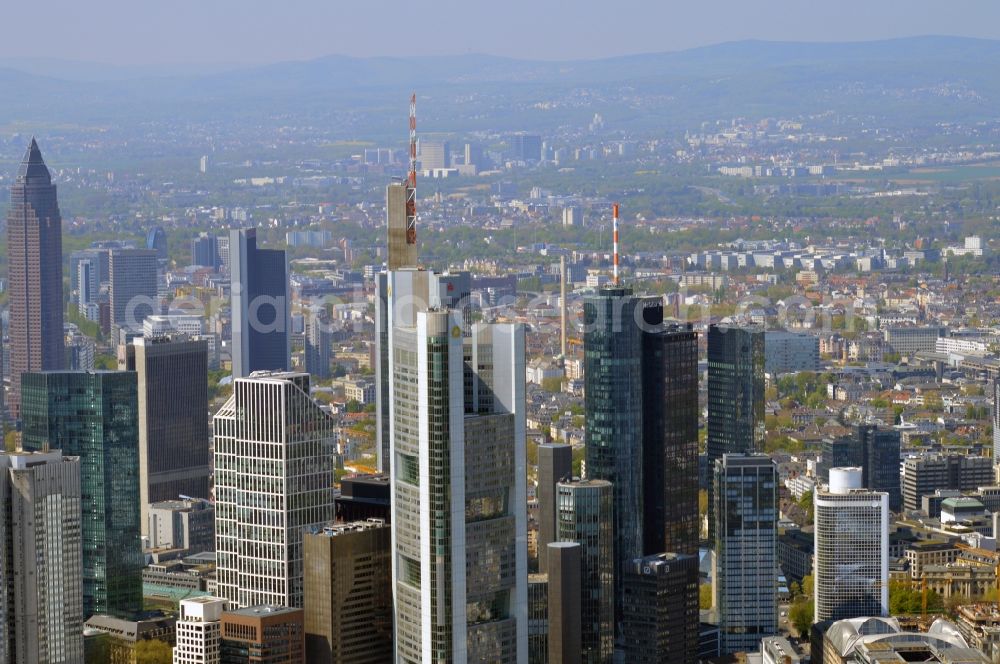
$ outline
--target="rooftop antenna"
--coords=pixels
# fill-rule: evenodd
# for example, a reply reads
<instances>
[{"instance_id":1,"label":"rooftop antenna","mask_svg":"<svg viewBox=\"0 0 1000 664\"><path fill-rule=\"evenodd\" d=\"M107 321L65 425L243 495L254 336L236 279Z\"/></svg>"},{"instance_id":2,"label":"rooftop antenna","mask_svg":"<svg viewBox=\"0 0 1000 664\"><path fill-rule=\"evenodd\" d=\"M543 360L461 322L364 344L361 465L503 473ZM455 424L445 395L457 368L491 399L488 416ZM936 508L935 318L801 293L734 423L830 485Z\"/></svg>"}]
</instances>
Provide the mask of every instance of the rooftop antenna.
<instances>
[{"instance_id":1,"label":"rooftop antenna","mask_svg":"<svg viewBox=\"0 0 1000 664\"><path fill-rule=\"evenodd\" d=\"M415 203L416 189L416 157L417 153L416 132L416 96L414 92L410 98L409 117L409 161L408 184L406 195L406 243L412 245L416 244L416 207Z\"/></svg>"},{"instance_id":2,"label":"rooftop antenna","mask_svg":"<svg viewBox=\"0 0 1000 664\"><path fill-rule=\"evenodd\" d=\"M619 283L619 203L615 202L612 206L613 210L613 284L618 287Z\"/></svg>"}]
</instances>

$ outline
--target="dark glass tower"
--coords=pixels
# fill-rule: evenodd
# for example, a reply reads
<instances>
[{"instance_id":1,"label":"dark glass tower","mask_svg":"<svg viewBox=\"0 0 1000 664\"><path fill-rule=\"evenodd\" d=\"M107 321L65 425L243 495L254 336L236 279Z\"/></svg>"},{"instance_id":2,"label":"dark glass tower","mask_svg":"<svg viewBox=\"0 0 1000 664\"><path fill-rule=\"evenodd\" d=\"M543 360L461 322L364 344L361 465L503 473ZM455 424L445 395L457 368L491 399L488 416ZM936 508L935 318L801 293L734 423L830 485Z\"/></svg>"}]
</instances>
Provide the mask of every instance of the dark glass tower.
<instances>
[{"instance_id":1,"label":"dark glass tower","mask_svg":"<svg viewBox=\"0 0 1000 664\"><path fill-rule=\"evenodd\" d=\"M863 452L863 485L871 491L879 491L888 493L890 510L899 512L902 508L900 458L901 439L899 431L892 429L883 429L871 423L856 426L855 435Z\"/></svg>"},{"instance_id":2,"label":"dark glass tower","mask_svg":"<svg viewBox=\"0 0 1000 664\"><path fill-rule=\"evenodd\" d=\"M693 555L698 553L699 527L698 494L698 334L688 325L667 325L662 330L644 333L642 370L643 392L643 556L666 552Z\"/></svg>"},{"instance_id":3,"label":"dark glass tower","mask_svg":"<svg viewBox=\"0 0 1000 664\"><path fill-rule=\"evenodd\" d=\"M22 407L22 446L27 451L39 451L47 448L60 449L66 455L80 457L81 468L84 616L99 613L129 618L142 609L142 569L144 564L140 538L139 467L137 381L135 372L97 372L68 371L23 374Z\"/></svg>"},{"instance_id":4,"label":"dark glass tower","mask_svg":"<svg viewBox=\"0 0 1000 664\"><path fill-rule=\"evenodd\" d=\"M57 201L57 193L36 142L32 139L21 163L10 191L10 202L7 219L8 231L9 323L11 378L10 411L14 418L20 417L20 377L24 372L56 370L64 368L61 217Z\"/></svg>"},{"instance_id":5,"label":"dark glass tower","mask_svg":"<svg viewBox=\"0 0 1000 664\"><path fill-rule=\"evenodd\" d=\"M232 361L234 378L248 377L253 371L266 370L284 371L289 369L290 338L290 311L288 266L285 251L258 249L255 229L230 230L229 247L231 285L232 337Z\"/></svg>"},{"instance_id":6,"label":"dark glass tower","mask_svg":"<svg viewBox=\"0 0 1000 664\"><path fill-rule=\"evenodd\" d=\"M709 468L713 469L717 460L725 454L750 454L762 450L765 432L764 403L765 383L764 379L765 337L763 327L735 327L711 325L708 334L708 390L707 453ZM715 536L714 483L710 488L708 513L709 539Z\"/></svg>"},{"instance_id":7,"label":"dark glass tower","mask_svg":"<svg viewBox=\"0 0 1000 664\"><path fill-rule=\"evenodd\" d=\"M586 468L588 478L611 481L614 493L616 614L620 625L623 578L635 559L662 552L696 554L698 543L697 472L698 406L697 335L689 326L664 325L662 299L634 296L630 288L609 287L584 301L585 342Z\"/></svg>"},{"instance_id":8,"label":"dark glass tower","mask_svg":"<svg viewBox=\"0 0 1000 664\"><path fill-rule=\"evenodd\" d=\"M563 542L577 542L580 546L580 613L581 619L580 648L584 664L611 664L614 650L614 622L613 579L614 573L612 519L613 491L609 482L600 480L584 480L557 483L557 501L558 517L557 538Z\"/></svg>"},{"instance_id":9,"label":"dark glass tower","mask_svg":"<svg viewBox=\"0 0 1000 664\"><path fill-rule=\"evenodd\" d=\"M699 639L699 603L698 596L699 574L698 556L663 553L635 560L627 571L624 583L623 649L626 661L632 664L658 664L662 662L697 662Z\"/></svg>"}]
</instances>

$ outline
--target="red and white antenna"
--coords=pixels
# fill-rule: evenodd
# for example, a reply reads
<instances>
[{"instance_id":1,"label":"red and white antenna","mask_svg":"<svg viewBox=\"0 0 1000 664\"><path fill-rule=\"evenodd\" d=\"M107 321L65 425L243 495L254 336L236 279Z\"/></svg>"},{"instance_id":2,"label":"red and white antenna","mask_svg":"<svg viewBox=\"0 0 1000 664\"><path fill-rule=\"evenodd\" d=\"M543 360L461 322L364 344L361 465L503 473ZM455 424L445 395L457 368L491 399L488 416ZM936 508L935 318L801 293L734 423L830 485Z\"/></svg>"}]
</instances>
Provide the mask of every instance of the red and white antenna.
<instances>
[{"instance_id":1,"label":"red and white antenna","mask_svg":"<svg viewBox=\"0 0 1000 664\"><path fill-rule=\"evenodd\" d=\"M619 203L613 203L613 283L615 286L619 285Z\"/></svg>"},{"instance_id":2,"label":"red and white antenna","mask_svg":"<svg viewBox=\"0 0 1000 664\"><path fill-rule=\"evenodd\" d=\"M415 203L416 187L416 163L417 155L416 122L416 96L414 92L410 98L409 117L409 161L408 184L406 195L406 244L416 244L416 207Z\"/></svg>"}]
</instances>

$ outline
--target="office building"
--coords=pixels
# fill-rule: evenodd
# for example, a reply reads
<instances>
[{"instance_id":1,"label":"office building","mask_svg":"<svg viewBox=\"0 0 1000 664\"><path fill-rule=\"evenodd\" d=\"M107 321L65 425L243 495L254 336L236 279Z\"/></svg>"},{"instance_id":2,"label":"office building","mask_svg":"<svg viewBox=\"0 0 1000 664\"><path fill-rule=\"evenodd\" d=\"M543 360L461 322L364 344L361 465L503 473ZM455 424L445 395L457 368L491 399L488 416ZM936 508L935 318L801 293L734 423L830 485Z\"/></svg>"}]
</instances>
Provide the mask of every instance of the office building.
<instances>
[{"instance_id":1,"label":"office building","mask_svg":"<svg viewBox=\"0 0 1000 664\"><path fill-rule=\"evenodd\" d=\"M587 477L610 481L614 492L616 615L621 615L624 575L634 559L661 552L696 553L698 544L697 471L698 438L698 400L697 335L689 325L664 325L662 299L634 297L631 289L611 285L584 299L584 358Z\"/></svg>"},{"instance_id":2,"label":"office building","mask_svg":"<svg viewBox=\"0 0 1000 664\"><path fill-rule=\"evenodd\" d=\"M826 488L817 488L814 499L815 520L814 617L815 622L867 616L888 616L888 591L889 499L887 493L871 491L863 487L861 468L835 468L830 471L830 481Z\"/></svg>"},{"instance_id":3,"label":"office building","mask_svg":"<svg viewBox=\"0 0 1000 664\"><path fill-rule=\"evenodd\" d=\"M994 484L993 458L952 454L947 455L931 454L924 456L907 458L903 460L901 485L903 509L907 511L921 510L921 497L933 494L939 490L951 489L965 492L972 491L981 486L990 486Z\"/></svg>"},{"instance_id":4,"label":"office building","mask_svg":"<svg viewBox=\"0 0 1000 664\"><path fill-rule=\"evenodd\" d=\"M457 311L463 336L468 336L471 313L471 275L465 272L439 274L423 270L397 270L400 274L394 278L390 288L390 272L383 272L378 275L376 283L376 308L375 315L377 348L375 353L376 395L376 445L379 472L386 474L390 473L389 460L389 392L390 388L389 357L389 331L394 320L411 320L417 311L427 308L448 308ZM404 250L413 254L400 258L400 247L393 244L392 226L395 222L390 215L390 235L389 264L402 264L404 259L416 261L416 248Z\"/></svg>"},{"instance_id":5,"label":"office building","mask_svg":"<svg viewBox=\"0 0 1000 664\"><path fill-rule=\"evenodd\" d=\"M571 445L551 444L540 444L537 448L538 455L536 496L538 501L538 532L537 543L539 571L543 573L547 572L547 544L556 541L557 512L556 507L556 487L559 481L572 480L572 449Z\"/></svg>"},{"instance_id":6,"label":"office building","mask_svg":"<svg viewBox=\"0 0 1000 664\"><path fill-rule=\"evenodd\" d=\"M670 553L663 553L634 560L623 581L622 648L626 661L636 664L658 664L662 662L697 662L699 647L699 556Z\"/></svg>"},{"instance_id":7,"label":"office building","mask_svg":"<svg viewBox=\"0 0 1000 664\"><path fill-rule=\"evenodd\" d=\"M937 339L946 335L946 328L938 326L929 326L927 327L891 327L884 330L885 340L896 353L904 357L911 357L918 352L936 352Z\"/></svg>"},{"instance_id":8,"label":"office building","mask_svg":"<svg viewBox=\"0 0 1000 664\"><path fill-rule=\"evenodd\" d=\"M146 243L146 249L155 251L158 260L165 261L168 259L168 244L166 232L162 227L157 226L151 229L147 232Z\"/></svg>"},{"instance_id":9,"label":"office building","mask_svg":"<svg viewBox=\"0 0 1000 664\"><path fill-rule=\"evenodd\" d=\"M373 518L382 520L389 524L390 518L390 499L391 489L388 476L379 474L355 474L342 477L340 484L340 494L336 499L336 521L343 522L362 521Z\"/></svg>"},{"instance_id":10,"label":"office building","mask_svg":"<svg viewBox=\"0 0 1000 664\"><path fill-rule=\"evenodd\" d=\"M560 542L577 542L580 546L580 611L581 619L580 646L583 662L587 664L611 664L614 645L614 583L613 490L610 482L603 480L581 480L568 482L560 482L557 487L558 523L557 535Z\"/></svg>"},{"instance_id":11,"label":"office building","mask_svg":"<svg viewBox=\"0 0 1000 664\"><path fill-rule=\"evenodd\" d=\"M528 664L546 664L548 660L548 578L546 574L535 574L528 575Z\"/></svg>"},{"instance_id":12,"label":"office building","mask_svg":"<svg viewBox=\"0 0 1000 664\"><path fill-rule=\"evenodd\" d=\"M15 419L20 417L20 378L23 373L63 369L65 360L63 342L62 228L56 188L33 137L11 185L7 216L7 229L10 362L10 393L8 403L11 416Z\"/></svg>"},{"instance_id":13,"label":"office building","mask_svg":"<svg viewBox=\"0 0 1000 664\"><path fill-rule=\"evenodd\" d=\"M290 310L288 265L284 250L262 249L258 247L257 230L250 228L230 231L228 247L231 288L232 334L232 366L234 378L244 378L256 371L284 371L290 368Z\"/></svg>"},{"instance_id":14,"label":"office building","mask_svg":"<svg viewBox=\"0 0 1000 664\"><path fill-rule=\"evenodd\" d=\"M94 372L49 372L31 373L23 375L22 448L27 451L61 450L64 455L81 457L81 471L84 615L105 614L129 617L142 609L141 572L144 563L140 536L138 414L136 374L129 372L98 371Z\"/></svg>"},{"instance_id":15,"label":"office building","mask_svg":"<svg viewBox=\"0 0 1000 664\"><path fill-rule=\"evenodd\" d=\"M57 450L50 452L0 454L0 662L83 662L83 595L80 562L82 556L80 458L64 456Z\"/></svg>"},{"instance_id":16,"label":"office building","mask_svg":"<svg viewBox=\"0 0 1000 664\"><path fill-rule=\"evenodd\" d=\"M482 146L475 143L466 143L464 146L464 161L465 165L474 167L478 170L483 170L487 165Z\"/></svg>"},{"instance_id":17,"label":"office building","mask_svg":"<svg viewBox=\"0 0 1000 664\"><path fill-rule=\"evenodd\" d=\"M144 320L147 316L160 313L160 305L158 297L158 270L159 266L156 251L141 249L112 249L110 253L109 261L110 279L110 307L112 328L141 331Z\"/></svg>"},{"instance_id":18,"label":"office building","mask_svg":"<svg viewBox=\"0 0 1000 664\"><path fill-rule=\"evenodd\" d=\"M520 133L510 135L510 151L513 159L521 161L541 161L542 157L542 141L539 135Z\"/></svg>"},{"instance_id":19,"label":"office building","mask_svg":"<svg viewBox=\"0 0 1000 664\"><path fill-rule=\"evenodd\" d=\"M202 232L197 238L191 240L191 265L210 268L216 271L220 266L220 261L218 245L218 238Z\"/></svg>"},{"instance_id":20,"label":"office building","mask_svg":"<svg viewBox=\"0 0 1000 664\"><path fill-rule=\"evenodd\" d=\"M214 551L215 543L215 507L206 500L194 498L151 503L147 509L147 533L150 549L175 549L187 551L188 555L208 551Z\"/></svg>"},{"instance_id":21,"label":"office building","mask_svg":"<svg viewBox=\"0 0 1000 664\"><path fill-rule=\"evenodd\" d=\"M547 664L579 664L583 661L581 649L582 633L582 581L581 556L582 548L580 542L550 542L546 548L547 567L549 571L547 575Z\"/></svg>"},{"instance_id":22,"label":"office building","mask_svg":"<svg viewBox=\"0 0 1000 664\"><path fill-rule=\"evenodd\" d=\"M165 337L146 338L137 336L125 349L125 370L136 371L138 390L141 530L143 535L148 535L148 504L182 497L209 498L210 453L209 449L207 373L207 345L205 341Z\"/></svg>"},{"instance_id":23,"label":"office building","mask_svg":"<svg viewBox=\"0 0 1000 664\"><path fill-rule=\"evenodd\" d=\"M643 445L643 556L666 552L693 555L697 554L700 528L698 502L698 435L699 423L698 382L698 337L690 325L666 325L661 329L644 333L642 345Z\"/></svg>"},{"instance_id":24,"label":"office building","mask_svg":"<svg viewBox=\"0 0 1000 664\"><path fill-rule=\"evenodd\" d=\"M374 664L393 661L393 633L391 591L391 542L390 529L383 521L371 520L327 526L321 532L304 534L304 625L306 636L306 661L312 664Z\"/></svg>"},{"instance_id":25,"label":"office building","mask_svg":"<svg viewBox=\"0 0 1000 664\"><path fill-rule=\"evenodd\" d=\"M992 384L993 390L993 410L992 414L993 424L993 460L1000 460L1000 380L994 380Z\"/></svg>"},{"instance_id":26,"label":"office building","mask_svg":"<svg viewBox=\"0 0 1000 664\"><path fill-rule=\"evenodd\" d=\"M765 334L765 372L774 375L804 371L818 371L820 367L819 346L819 338L815 335L804 333L795 333L782 330L767 330Z\"/></svg>"},{"instance_id":27,"label":"office building","mask_svg":"<svg viewBox=\"0 0 1000 664\"><path fill-rule=\"evenodd\" d=\"M179 604L179 614L176 624L176 644L173 650L173 664L221 664L221 620L223 613L229 609L229 600L216 597L204 596L195 598L181 600Z\"/></svg>"},{"instance_id":28,"label":"office building","mask_svg":"<svg viewBox=\"0 0 1000 664\"><path fill-rule=\"evenodd\" d=\"M427 140L421 139L419 142L419 154L421 169L426 171L429 170L444 169L450 167L450 147L448 142L444 141Z\"/></svg>"},{"instance_id":29,"label":"office building","mask_svg":"<svg viewBox=\"0 0 1000 664\"><path fill-rule=\"evenodd\" d=\"M863 486L871 491L888 493L889 509L897 513L902 508L900 434L898 430L881 428L873 424L862 424L855 427L854 436L859 442L863 455Z\"/></svg>"},{"instance_id":30,"label":"office building","mask_svg":"<svg viewBox=\"0 0 1000 664\"><path fill-rule=\"evenodd\" d=\"M752 454L762 450L765 432L764 407L764 330L758 327L736 327L711 325L708 332L707 357L708 364L707 411L707 457L710 470L724 454ZM709 539L716 535L714 484L710 484L708 513Z\"/></svg>"},{"instance_id":31,"label":"office building","mask_svg":"<svg viewBox=\"0 0 1000 664\"><path fill-rule=\"evenodd\" d=\"M396 657L403 664L433 661L474 662L515 662L527 660L527 575L526 456L524 397L524 329L517 325L474 325L469 336L464 336L461 310L420 308L404 301L390 301L389 368L393 557ZM407 293L427 293L435 278L429 272L405 270L387 273L388 283L394 298Z\"/></svg>"},{"instance_id":32,"label":"office building","mask_svg":"<svg viewBox=\"0 0 1000 664\"><path fill-rule=\"evenodd\" d=\"M93 615L85 621L84 627L87 634L85 648L89 651L91 638L97 633L102 633L107 648L101 661L113 664L138 662L138 646L146 641L153 640L161 641L171 647L175 644L176 626L176 618L156 611L142 613L132 618L125 618L102 614Z\"/></svg>"},{"instance_id":33,"label":"office building","mask_svg":"<svg viewBox=\"0 0 1000 664\"><path fill-rule=\"evenodd\" d=\"M778 600L776 544L778 513L778 481L776 464L767 456L759 454L727 454L715 463L716 532L714 539L715 567L715 593L714 604L719 610L721 652L725 654L756 651L762 638L778 633Z\"/></svg>"},{"instance_id":34,"label":"office building","mask_svg":"<svg viewBox=\"0 0 1000 664\"><path fill-rule=\"evenodd\" d=\"M221 629L220 664L301 664L305 661L304 614L302 609L270 605L261 605L223 612L221 619Z\"/></svg>"},{"instance_id":35,"label":"office building","mask_svg":"<svg viewBox=\"0 0 1000 664\"><path fill-rule=\"evenodd\" d=\"M389 271L394 270L417 267L417 247L415 234L408 234L408 221L411 215L415 215L415 189L404 181L394 181L386 187L387 235L388 242L387 253L387 264Z\"/></svg>"},{"instance_id":36,"label":"office building","mask_svg":"<svg viewBox=\"0 0 1000 664\"><path fill-rule=\"evenodd\" d=\"M301 608L303 601L303 533L321 528L334 517L333 464L335 421L310 395L309 374L286 372L257 372L249 377L235 379L232 396L214 417L217 579L217 594L243 607L267 604Z\"/></svg>"},{"instance_id":37,"label":"office building","mask_svg":"<svg viewBox=\"0 0 1000 664\"><path fill-rule=\"evenodd\" d=\"M328 378L332 377L331 366L333 337L332 330L332 321L326 311L321 309L313 309L309 313L306 323L305 346L305 363L307 373L317 378Z\"/></svg>"},{"instance_id":38,"label":"office building","mask_svg":"<svg viewBox=\"0 0 1000 664\"><path fill-rule=\"evenodd\" d=\"M584 224L584 217L582 208L575 206L566 206L562 212L562 225L568 227L582 227Z\"/></svg>"},{"instance_id":39,"label":"office building","mask_svg":"<svg viewBox=\"0 0 1000 664\"><path fill-rule=\"evenodd\" d=\"M99 259L96 255L82 258L77 262L76 279L78 286L76 290L77 295L76 299L78 312L81 316L88 317L92 306L97 303L100 292L99 269Z\"/></svg>"},{"instance_id":40,"label":"office building","mask_svg":"<svg viewBox=\"0 0 1000 664\"><path fill-rule=\"evenodd\" d=\"M828 482L831 469L847 467L863 467L866 455L861 443L861 438L855 435L846 436L830 437L824 438L821 444L821 457L817 463L817 478L822 483Z\"/></svg>"},{"instance_id":41,"label":"office building","mask_svg":"<svg viewBox=\"0 0 1000 664\"><path fill-rule=\"evenodd\" d=\"M143 323L142 336L148 338L169 336L177 334L186 335L193 338L204 336L204 316L189 314L170 314L168 315L153 315L146 317Z\"/></svg>"}]
</instances>

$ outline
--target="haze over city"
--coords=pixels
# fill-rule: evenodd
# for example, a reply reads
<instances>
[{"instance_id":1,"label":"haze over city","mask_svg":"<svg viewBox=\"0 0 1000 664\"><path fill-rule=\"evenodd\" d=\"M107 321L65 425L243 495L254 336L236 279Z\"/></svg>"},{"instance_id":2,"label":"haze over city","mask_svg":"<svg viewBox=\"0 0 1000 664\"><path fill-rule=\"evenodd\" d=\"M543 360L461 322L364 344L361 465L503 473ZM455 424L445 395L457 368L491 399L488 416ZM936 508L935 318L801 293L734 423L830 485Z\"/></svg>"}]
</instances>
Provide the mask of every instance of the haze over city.
<instances>
[{"instance_id":1,"label":"haze over city","mask_svg":"<svg viewBox=\"0 0 1000 664\"><path fill-rule=\"evenodd\" d=\"M0 22L0 664L871 664L1000 662L1000 8L995 2L595 2L335 2L56 1L5 5Z\"/></svg>"}]
</instances>

